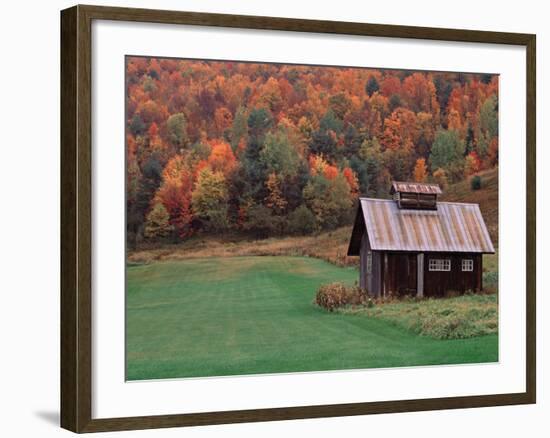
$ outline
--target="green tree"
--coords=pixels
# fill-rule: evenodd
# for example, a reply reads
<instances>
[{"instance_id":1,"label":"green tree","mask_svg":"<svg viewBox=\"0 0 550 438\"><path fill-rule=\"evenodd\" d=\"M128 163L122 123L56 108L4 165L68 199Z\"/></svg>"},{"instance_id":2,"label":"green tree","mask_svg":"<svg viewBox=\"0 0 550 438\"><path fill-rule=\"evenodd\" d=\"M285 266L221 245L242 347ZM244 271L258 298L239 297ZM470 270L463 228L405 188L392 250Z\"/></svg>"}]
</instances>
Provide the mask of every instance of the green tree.
<instances>
[{"instance_id":1,"label":"green tree","mask_svg":"<svg viewBox=\"0 0 550 438\"><path fill-rule=\"evenodd\" d=\"M186 146L188 142L187 131L187 125L185 115L182 113L177 113L170 116L167 121L166 124L168 135L168 139L171 144L176 148L182 148Z\"/></svg>"},{"instance_id":2,"label":"green tree","mask_svg":"<svg viewBox=\"0 0 550 438\"><path fill-rule=\"evenodd\" d=\"M312 139L310 145L310 152L317 155L322 155L329 158L335 158L337 151L337 137L342 132L343 126L343 122L336 117L332 109L329 109L320 121L319 129L312 134Z\"/></svg>"},{"instance_id":3,"label":"green tree","mask_svg":"<svg viewBox=\"0 0 550 438\"><path fill-rule=\"evenodd\" d=\"M145 76L143 82L143 90L146 92L150 93L154 93L157 89L157 87L154 79L150 76Z\"/></svg>"},{"instance_id":4,"label":"green tree","mask_svg":"<svg viewBox=\"0 0 550 438\"><path fill-rule=\"evenodd\" d=\"M192 210L196 217L200 219L205 229L209 230L218 231L226 229L228 224L227 218L228 204L228 192L224 175L220 172L213 172L210 168L206 167L199 172L195 186L192 195Z\"/></svg>"},{"instance_id":5,"label":"green tree","mask_svg":"<svg viewBox=\"0 0 550 438\"><path fill-rule=\"evenodd\" d=\"M382 174L383 166L383 155L381 151L381 147L378 139L374 137L363 142L359 151L359 156L363 161L364 165L364 169L362 169L362 175L356 171L361 185L361 189L362 193L369 197L384 196L386 188L384 182L384 178ZM356 170L352 167L354 171Z\"/></svg>"},{"instance_id":6,"label":"green tree","mask_svg":"<svg viewBox=\"0 0 550 438\"><path fill-rule=\"evenodd\" d=\"M453 130L440 130L436 133L434 142L432 146L430 157L430 164L432 169L436 169L441 168L446 169L450 168L452 164L456 164L456 162L464 160L465 146L464 141L460 139L458 132Z\"/></svg>"},{"instance_id":7,"label":"green tree","mask_svg":"<svg viewBox=\"0 0 550 438\"><path fill-rule=\"evenodd\" d=\"M249 134L253 141L261 144L266 133L273 125L273 119L270 112L264 108L255 109L251 111L247 121L248 126Z\"/></svg>"},{"instance_id":8,"label":"green tree","mask_svg":"<svg viewBox=\"0 0 550 438\"><path fill-rule=\"evenodd\" d=\"M313 176L305 187L303 196L308 206L315 216L317 224L324 229L331 229L344 224L349 217L352 205L352 200L350 192L350 188L344 176L340 173L337 177L331 180L326 179L323 175L317 175Z\"/></svg>"},{"instance_id":9,"label":"green tree","mask_svg":"<svg viewBox=\"0 0 550 438\"><path fill-rule=\"evenodd\" d=\"M209 158L212 151L212 147L208 143L199 141L191 145L189 152L187 156L187 161L189 162L190 166L195 165L201 161L205 161Z\"/></svg>"},{"instance_id":10,"label":"green tree","mask_svg":"<svg viewBox=\"0 0 550 438\"><path fill-rule=\"evenodd\" d=\"M140 135L144 133L146 127L143 121L139 115L135 113L130 122L129 128L131 132L134 136Z\"/></svg>"},{"instance_id":11,"label":"green tree","mask_svg":"<svg viewBox=\"0 0 550 438\"><path fill-rule=\"evenodd\" d=\"M329 102L329 107L333 112L338 119L343 120L351 105L350 101L346 94L342 92L334 95L330 97Z\"/></svg>"},{"instance_id":12,"label":"green tree","mask_svg":"<svg viewBox=\"0 0 550 438\"><path fill-rule=\"evenodd\" d=\"M127 169L127 183L126 210L127 217L126 221L127 231L127 241L128 247L135 249L137 244L138 234L139 228L143 220L142 214L139 213L136 207L137 200L140 194L141 171L135 159L129 159Z\"/></svg>"},{"instance_id":13,"label":"green tree","mask_svg":"<svg viewBox=\"0 0 550 438\"><path fill-rule=\"evenodd\" d=\"M490 97L485 100L480 109L479 120L482 133L486 135L490 139L494 137L498 136L498 101L495 95L491 95Z\"/></svg>"},{"instance_id":14,"label":"green tree","mask_svg":"<svg viewBox=\"0 0 550 438\"><path fill-rule=\"evenodd\" d=\"M315 216L311 211L311 210L304 205L302 205L289 214L288 220L288 228L291 233L304 235L313 233L316 229L316 220Z\"/></svg>"},{"instance_id":15,"label":"green tree","mask_svg":"<svg viewBox=\"0 0 550 438\"><path fill-rule=\"evenodd\" d=\"M366 84L365 89L369 97L371 96L380 89L379 84L377 80L374 76L370 76Z\"/></svg>"},{"instance_id":16,"label":"green tree","mask_svg":"<svg viewBox=\"0 0 550 438\"><path fill-rule=\"evenodd\" d=\"M247 218L243 225L244 230L254 233L259 238L265 238L270 236L275 231L281 231L282 218L277 216L273 216L271 210L265 206L257 203L249 208L247 214Z\"/></svg>"},{"instance_id":17,"label":"green tree","mask_svg":"<svg viewBox=\"0 0 550 438\"><path fill-rule=\"evenodd\" d=\"M369 184L369 174L368 174L366 162L360 158L356 156L352 156L349 161L350 166L357 176L359 184L359 191L361 195L366 195L368 190Z\"/></svg>"},{"instance_id":18,"label":"green tree","mask_svg":"<svg viewBox=\"0 0 550 438\"><path fill-rule=\"evenodd\" d=\"M292 178L287 178L282 181L282 185L281 187L283 196L288 203L287 208L290 211L294 210L303 203L303 189L307 183L310 177L308 164L304 160L300 160L298 167L296 176Z\"/></svg>"},{"instance_id":19,"label":"green tree","mask_svg":"<svg viewBox=\"0 0 550 438\"><path fill-rule=\"evenodd\" d=\"M298 169L300 158L297 152L292 146L289 141L287 134L282 128L273 133L267 133L263 147L260 152L259 157L260 163L267 174L275 173L283 178L292 177L296 176Z\"/></svg>"},{"instance_id":20,"label":"green tree","mask_svg":"<svg viewBox=\"0 0 550 438\"><path fill-rule=\"evenodd\" d=\"M141 174L138 180L131 184L137 184L137 190L134 198L130 198L127 204L127 227L129 234L133 241L134 247L143 232L143 225L146 218L146 214L152 202L154 196L162 181L162 166L156 155L152 154L146 160L141 169ZM128 172L134 172L134 168L130 167Z\"/></svg>"},{"instance_id":21,"label":"green tree","mask_svg":"<svg viewBox=\"0 0 550 438\"><path fill-rule=\"evenodd\" d=\"M149 213L147 214L144 234L146 238L155 239L166 237L171 233L172 229L169 220L169 214L168 212L162 203L158 202L153 207Z\"/></svg>"},{"instance_id":22,"label":"green tree","mask_svg":"<svg viewBox=\"0 0 550 438\"><path fill-rule=\"evenodd\" d=\"M349 159L357 155L364 139L364 135L361 135L353 124L349 124L344 130L344 141L345 145L344 152L345 157Z\"/></svg>"},{"instance_id":23,"label":"green tree","mask_svg":"<svg viewBox=\"0 0 550 438\"><path fill-rule=\"evenodd\" d=\"M268 130L272 127L273 121L270 112L264 108L252 110L248 118L248 130L249 132L247 145L242 162L244 180L246 185L245 190L245 197L250 197L260 204L266 196L264 182L266 179L267 173L264 164L260 159L260 157Z\"/></svg>"},{"instance_id":24,"label":"green tree","mask_svg":"<svg viewBox=\"0 0 550 438\"><path fill-rule=\"evenodd\" d=\"M498 136L498 101L496 96L492 95L484 101L484 102L481 106L479 116L479 131L477 137L477 151L480 157L484 159L486 158L491 140Z\"/></svg>"},{"instance_id":25,"label":"green tree","mask_svg":"<svg viewBox=\"0 0 550 438\"><path fill-rule=\"evenodd\" d=\"M333 110L329 109L320 121L320 131L332 131L339 135L343 129L343 124L342 120L338 118Z\"/></svg>"},{"instance_id":26,"label":"green tree","mask_svg":"<svg viewBox=\"0 0 550 438\"><path fill-rule=\"evenodd\" d=\"M240 141L247 136L248 129L246 111L244 107L240 106L237 110L234 117L232 125L230 137L230 141L232 148L234 152L236 151Z\"/></svg>"},{"instance_id":27,"label":"green tree","mask_svg":"<svg viewBox=\"0 0 550 438\"><path fill-rule=\"evenodd\" d=\"M485 74L481 74L480 78L481 82L485 84L489 84L491 81L493 76L492 74L484 73Z\"/></svg>"}]
</instances>

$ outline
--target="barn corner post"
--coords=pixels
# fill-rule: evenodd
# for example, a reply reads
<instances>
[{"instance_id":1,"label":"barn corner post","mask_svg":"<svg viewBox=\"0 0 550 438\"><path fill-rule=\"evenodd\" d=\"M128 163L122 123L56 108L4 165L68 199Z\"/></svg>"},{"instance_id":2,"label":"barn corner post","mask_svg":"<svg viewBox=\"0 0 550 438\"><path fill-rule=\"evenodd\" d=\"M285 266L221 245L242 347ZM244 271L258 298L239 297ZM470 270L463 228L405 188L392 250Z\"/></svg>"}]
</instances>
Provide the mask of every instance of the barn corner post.
<instances>
[{"instance_id":1,"label":"barn corner post","mask_svg":"<svg viewBox=\"0 0 550 438\"><path fill-rule=\"evenodd\" d=\"M417 256L417 294L416 296L421 299L424 295L424 253L418 253Z\"/></svg>"}]
</instances>

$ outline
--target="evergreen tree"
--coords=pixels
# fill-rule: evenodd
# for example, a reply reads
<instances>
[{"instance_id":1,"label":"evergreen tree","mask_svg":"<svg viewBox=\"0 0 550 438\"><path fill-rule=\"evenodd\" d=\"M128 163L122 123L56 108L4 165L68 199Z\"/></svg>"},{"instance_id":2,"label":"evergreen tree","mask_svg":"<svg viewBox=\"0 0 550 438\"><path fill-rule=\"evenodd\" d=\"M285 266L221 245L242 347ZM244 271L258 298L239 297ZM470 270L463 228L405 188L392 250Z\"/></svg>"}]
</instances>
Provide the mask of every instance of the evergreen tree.
<instances>
[{"instance_id":1,"label":"evergreen tree","mask_svg":"<svg viewBox=\"0 0 550 438\"><path fill-rule=\"evenodd\" d=\"M240 106L237 110L234 117L231 130L230 136L230 140L233 151L235 152L241 140L246 138L248 130L247 120L246 115L246 111L244 107Z\"/></svg>"},{"instance_id":2,"label":"evergreen tree","mask_svg":"<svg viewBox=\"0 0 550 438\"><path fill-rule=\"evenodd\" d=\"M480 123L480 128L483 134L489 139L498 136L498 101L494 95L484 101L480 109L479 119Z\"/></svg>"},{"instance_id":3,"label":"evergreen tree","mask_svg":"<svg viewBox=\"0 0 550 438\"><path fill-rule=\"evenodd\" d=\"M380 90L379 84L377 80L374 76L370 76L366 84L366 85L365 89L369 97L370 97L376 92Z\"/></svg>"},{"instance_id":4,"label":"evergreen tree","mask_svg":"<svg viewBox=\"0 0 550 438\"><path fill-rule=\"evenodd\" d=\"M143 231L143 227L146 217L146 213L162 180L162 166L156 155L152 154L144 164L141 170L141 178L137 181L138 187L134 202L129 205L129 210L127 213L127 223L128 229L132 234L135 244Z\"/></svg>"},{"instance_id":5,"label":"evergreen tree","mask_svg":"<svg viewBox=\"0 0 550 438\"><path fill-rule=\"evenodd\" d=\"M144 133L146 128L144 123L140 116L136 113L132 118L129 127L131 133L135 136L140 135Z\"/></svg>"},{"instance_id":6,"label":"evergreen tree","mask_svg":"<svg viewBox=\"0 0 550 438\"><path fill-rule=\"evenodd\" d=\"M375 136L373 139L365 140L362 145L359 153L360 157L364 160L366 179L363 183L365 186L363 192L366 196L375 197L384 192L384 185L382 182L383 157L380 144L377 138Z\"/></svg>"},{"instance_id":7,"label":"evergreen tree","mask_svg":"<svg viewBox=\"0 0 550 438\"><path fill-rule=\"evenodd\" d=\"M343 122L335 116L334 112L330 108L321 120L319 129L312 134L312 140L310 146L310 152L317 155L322 155L328 158L332 159L336 158L337 152L337 137L342 132L343 126Z\"/></svg>"},{"instance_id":8,"label":"evergreen tree","mask_svg":"<svg viewBox=\"0 0 550 438\"><path fill-rule=\"evenodd\" d=\"M258 203L262 202L266 195L264 182L265 182L267 174L265 166L260 158L267 132L273 126L273 122L270 112L263 108L252 110L248 118L248 129L249 133L247 145L243 159L243 166L246 188L246 196L249 196Z\"/></svg>"},{"instance_id":9,"label":"evergreen tree","mask_svg":"<svg viewBox=\"0 0 550 438\"><path fill-rule=\"evenodd\" d=\"M346 158L350 158L357 155L363 140L363 138L353 124L349 124L344 131L344 142L345 146L344 150L344 154Z\"/></svg>"}]
</instances>

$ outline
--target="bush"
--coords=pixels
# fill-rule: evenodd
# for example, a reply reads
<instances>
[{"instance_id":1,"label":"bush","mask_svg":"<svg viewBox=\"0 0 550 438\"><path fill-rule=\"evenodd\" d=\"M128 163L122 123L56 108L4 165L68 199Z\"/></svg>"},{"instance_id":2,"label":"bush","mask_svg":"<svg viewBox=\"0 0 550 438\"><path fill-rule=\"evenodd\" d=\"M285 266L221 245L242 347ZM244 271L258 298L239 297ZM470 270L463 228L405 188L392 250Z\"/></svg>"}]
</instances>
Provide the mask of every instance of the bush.
<instances>
[{"instance_id":1,"label":"bush","mask_svg":"<svg viewBox=\"0 0 550 438\"><path fill-rule=\"evenodd\" d=\"M306 234L310 234L316 230L316 220L314 215L305 205L301 205L290 214L288 220L288 226L291 233L304 235Z\"/></svg>"},{"instance_id":2,"label":"bush","mask_svg":"<svg viewBox=\"0 0 550 438\"><path fill-rule=\"evenodd\" d=\"M473 176L470 183L471 185L471 189L474 190L480 190L482 185L482 180L480 176L478 175L474 175L476 176Z\"/></svg>"},{"instance_id":3,"label":"bush","mask_svg":"<svg viewBox=\"0 0 550 438\"><path fill-rule=\"evenodd\" d=\"M348 305L362 305L366 304L370 307L372 307L372 303L364 290L361 289L357 286L350 287L340 283L336 282L324 285L321 285L316 294L315 303L319 306L324 308L332 312L336 309Z\"/></svg>"}]
</instances>

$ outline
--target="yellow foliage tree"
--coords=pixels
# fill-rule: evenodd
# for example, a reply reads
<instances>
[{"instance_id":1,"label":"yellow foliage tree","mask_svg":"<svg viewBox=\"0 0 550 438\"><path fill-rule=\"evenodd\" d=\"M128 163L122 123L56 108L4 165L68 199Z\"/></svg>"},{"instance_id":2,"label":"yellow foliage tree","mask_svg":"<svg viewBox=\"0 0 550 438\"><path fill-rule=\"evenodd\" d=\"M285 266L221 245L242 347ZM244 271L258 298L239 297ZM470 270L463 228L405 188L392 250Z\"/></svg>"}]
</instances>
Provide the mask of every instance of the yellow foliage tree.
<instances>
[{"instance_id":1,"label":"yellow foliage tree","mask_svg":"<svg viewBox=\"0 0 550 438\"><path fill-rule=\"evenodd\" d=\"M268 177L266 183L266 187L268 191L268 194L265 200L266 202L266 206L271 209L277 214L281 214L285 209L287 205L287 202L283 196L280 185L280 179L275 173L271 173Z\"/></svg>"},{"instance_id":2,"label":"yellow foliage tree","mask_svg":"<svg viewBox=\"0 0 550 438\"><path fill-rule=\"evenodd\" d=\"M416 162L414 170L414 180L417 182L425 182L427 177L427 170L426 161L424 158L420 158L416 160Z\"/></svg>"}]
</instances>

